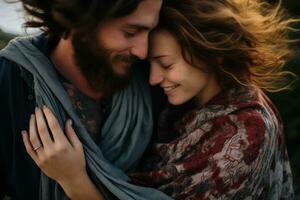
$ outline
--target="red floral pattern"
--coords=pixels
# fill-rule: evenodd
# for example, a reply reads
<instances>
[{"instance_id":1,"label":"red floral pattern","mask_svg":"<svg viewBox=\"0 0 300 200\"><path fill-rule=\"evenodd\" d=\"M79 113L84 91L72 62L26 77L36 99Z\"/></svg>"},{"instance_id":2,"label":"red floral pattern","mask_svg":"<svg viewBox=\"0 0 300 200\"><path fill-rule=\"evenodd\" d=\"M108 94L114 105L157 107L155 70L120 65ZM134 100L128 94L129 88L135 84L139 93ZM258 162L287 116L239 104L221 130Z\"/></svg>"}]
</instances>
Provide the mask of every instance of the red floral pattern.
<instances>
[{"instance_id":1,"label":"red floral pattern","mask_svg":"<svg viewBox=\"0 0 300 200\"><path fill-rule=\"evenodd\" d=\"M165 137L163 141L155 144L146 154L140 171L130 175L133 183L156 188L166 193L175 199L289 199L293 199L292 177L283 137L283 130L279 115L269 99L259 89L239 88L222 92L203 107L196 106L192 109L180 108L179 110L187 110L179 120L167 120L175 116L172 110L179 108L169 107L163 111L159 125L159 136ZM172 132L177 138L172 137Z\"/></svg>"}]
</instances>

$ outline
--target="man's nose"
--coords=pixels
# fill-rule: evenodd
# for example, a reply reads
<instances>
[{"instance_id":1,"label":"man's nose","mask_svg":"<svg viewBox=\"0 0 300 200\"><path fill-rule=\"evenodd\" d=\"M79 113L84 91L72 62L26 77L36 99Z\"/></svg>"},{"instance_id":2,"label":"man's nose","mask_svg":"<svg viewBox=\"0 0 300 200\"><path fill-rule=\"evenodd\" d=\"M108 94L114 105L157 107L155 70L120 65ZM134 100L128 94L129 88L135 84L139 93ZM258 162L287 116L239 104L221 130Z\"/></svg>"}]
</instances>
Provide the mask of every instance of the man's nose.
<instances>
[{"instance_id":1,"label":"man's nose","mask_svg":"<svg viewBox=\"0 0 300 200\"><path fill-rule=\"evenodd\" d=\"M162 70L157 64L151 63L150 72L149 83L152 85L156 85L162 82L164 78L164 74Z\"/></svg>"},{"instance_id":2,"label":"man's nose","mask_svg":"<svg viewBox=\"0 0 300 200\"><path fill-rule=\"evenodd\" d=\"M131 49L131 54L137 57L142 60L147 58L148 50L148 35L149 34L145 35L139 38L135 41L135 43Z\"/></svg>"}]
</instances>

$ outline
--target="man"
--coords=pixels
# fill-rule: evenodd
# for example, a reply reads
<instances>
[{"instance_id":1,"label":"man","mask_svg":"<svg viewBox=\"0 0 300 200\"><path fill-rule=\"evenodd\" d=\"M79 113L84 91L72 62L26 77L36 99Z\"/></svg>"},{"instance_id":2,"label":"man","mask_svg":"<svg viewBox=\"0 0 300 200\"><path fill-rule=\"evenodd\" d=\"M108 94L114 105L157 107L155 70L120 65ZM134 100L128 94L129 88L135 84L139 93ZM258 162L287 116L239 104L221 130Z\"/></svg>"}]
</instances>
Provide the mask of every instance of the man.
<instances>
[{"instance_id":1,"label":"man","mask_svg":"<svg viewBox=\"0 0 300 200\"><path fill-rule=\"evenodd\" d=\"M0 200L5 196L10 196L14 199L63 199L67 196L72 199L103 199L114 198L111 194L120 199L168 199L163 194L155 190L130 185L124 172L132 170L137 163L150 138L151 126L151 108L149 104L148 91L139 68L133 66L135 61L145 59L147 55L148 43L148 34L158 23L162 0L118 0L114 1L98 0L87 1L83 0L45 1L23 1L24 9L32 16L26 25L30 27L41 27L45 34L30 38L21 38L12 42L0 54L0 89L1 93L0 104ZM42 165L28 156L26 150L37 156L47 148L41 136L27 135L27 146L25 150L20 132L28 129L28 124L31 114L41 115L41 110L34 107L46 105L52 109L62 125L68 118L72 118L78 136L83 145L86 162L86 169L89 176L87 180L82 180L65 185L45 175L45 166L47 162ZM49 138L52 143L56 138L52 135ZM138 137L140 133L145 135Z\"/></svg>"}]
</instances>

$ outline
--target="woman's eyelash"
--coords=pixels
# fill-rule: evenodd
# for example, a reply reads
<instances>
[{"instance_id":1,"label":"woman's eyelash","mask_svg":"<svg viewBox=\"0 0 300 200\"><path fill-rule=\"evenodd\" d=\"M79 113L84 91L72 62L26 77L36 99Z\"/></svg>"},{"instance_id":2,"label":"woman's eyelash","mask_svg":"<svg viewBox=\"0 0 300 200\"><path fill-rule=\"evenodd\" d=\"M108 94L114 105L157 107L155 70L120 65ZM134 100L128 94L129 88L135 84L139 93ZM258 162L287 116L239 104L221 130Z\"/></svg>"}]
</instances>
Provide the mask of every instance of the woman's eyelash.
<instances>
[{"instance_id":1,"label":"woman's eyelash","mask_svg":"<svg viewBox=\"0 0 300 200\"><path fill-rule=\"evenodd\" d=\"M168 64L170 65L163 65L163 68L167 68L166 69L171 67L173 64Z\"/></svg>"}]
</instances>

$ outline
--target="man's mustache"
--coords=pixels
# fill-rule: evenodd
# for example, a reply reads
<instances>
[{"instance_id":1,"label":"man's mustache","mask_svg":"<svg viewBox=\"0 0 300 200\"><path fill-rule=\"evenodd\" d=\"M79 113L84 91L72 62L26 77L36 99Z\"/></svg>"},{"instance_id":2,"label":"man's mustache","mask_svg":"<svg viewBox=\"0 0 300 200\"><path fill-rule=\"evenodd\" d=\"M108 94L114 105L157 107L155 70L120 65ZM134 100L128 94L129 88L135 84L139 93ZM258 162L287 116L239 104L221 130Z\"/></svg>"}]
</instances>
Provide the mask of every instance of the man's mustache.
<instances>
[{"instance_id":1,"label":"man's mustache","mask_svg":"<svg viewBox=\"0 0 300 200\"><path fill-rule=\"evenodd\" d=\"M116 55L113 60L113 61L117 62L118 61L122 61L128 63L134 63L138 61L139 60L138 57L134 56L120 55Z\"/></svg>"}]
</instances>

